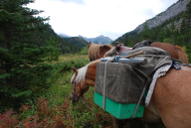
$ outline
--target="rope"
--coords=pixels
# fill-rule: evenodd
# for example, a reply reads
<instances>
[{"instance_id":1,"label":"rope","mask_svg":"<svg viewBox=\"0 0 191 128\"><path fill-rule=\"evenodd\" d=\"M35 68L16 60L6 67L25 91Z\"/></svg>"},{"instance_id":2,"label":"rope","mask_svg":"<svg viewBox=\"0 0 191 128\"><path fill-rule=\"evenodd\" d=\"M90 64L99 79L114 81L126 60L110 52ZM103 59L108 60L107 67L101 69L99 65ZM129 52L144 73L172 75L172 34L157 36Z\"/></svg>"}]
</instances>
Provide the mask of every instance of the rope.
<instances>
[{"instance_id":1,"label":"rope","mask_svg":"<svg viewBox=\"0 0 191 128\"><path fill-rule=\"evenodd\" d=\"M150 82L150 78L143 72L135 68L135 70L141 74L141 76L142 74L144 78L145 77L147 79L144 85L143 91L142 91L136 106L135 107L135 108L132 114L131 118L135 118L139 107L144 96L147 88Z\"/></svg>"},{"instance_id":2,"label":"rope","mask_svg":"<svg viewBox=\"0 0 191 128\"><path fill-rule=\"evenodd\" d=\"M106 61L104 64L104 76L103 87L103 91L102 95L103 93L102 107L105 111L106 103L105 105L106 99L106 82L107 68L107 63L110 61Z\"/></svg>"},{"instance_id":3,"label":"rope","mask_svg":"<svg viewBox=\"0 0 191 128\"><path fill-rule=\"evenodd\" d=\"M146 91L146 87L148 86L145 85L142 92L137 104L135 108L131 117L131 118L135 118L136 115L139 107L143 98L144 95Z\"/></svg>"}]
</instances>

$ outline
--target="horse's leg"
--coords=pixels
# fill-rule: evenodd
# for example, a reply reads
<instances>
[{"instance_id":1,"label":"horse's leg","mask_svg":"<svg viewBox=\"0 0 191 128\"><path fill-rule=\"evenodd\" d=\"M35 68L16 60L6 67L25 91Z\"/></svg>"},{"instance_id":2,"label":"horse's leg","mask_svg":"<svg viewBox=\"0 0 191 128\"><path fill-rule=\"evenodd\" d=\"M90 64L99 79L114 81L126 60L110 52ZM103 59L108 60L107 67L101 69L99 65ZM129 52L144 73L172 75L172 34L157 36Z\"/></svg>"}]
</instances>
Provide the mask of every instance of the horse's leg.
<instances>
[{"instance_id":1,"label":"horse's leg","mask_svg":"<svg viewBox=\"0 0 191 128\"><path fill-rule=\"evenodd\" d=\"M150 123L146 122L145 125L145 127L143 128L165 128L165 127L162 122L148 122Z\"/></svg>"},{"instance_id":2,"label":"horse's leg","mask_svg":"<svg viewBox=\"0 0 191 128\"><path fill-rule=\"evenodd\" d=\"M112 119L113 121L113 128L134 128L132 127L131 126L131 121L129 120L120 120L113 117Z\"/></svg>"},{"instance_id":3,"label":"horse's leg","mask_svg":"<svg viewBox=\"0 0 191 128\"><path fill-rule=\"evenodd\" d=\"M112 116L112 127L115 128L119 128L118 121L116 118Z\"/></svg>"},{"instance_id":4,"label":"horse's leg","mask_svg":"<svg viewBox=\"0 0 191 128\"><path fill-rule=\"evenodd\" d=\"M113 128L147 128L144 126L146 126L142 120L140 119L132 119L120 120L113 117L112 121L113 119Z\"/></svg>"}]
</instances>

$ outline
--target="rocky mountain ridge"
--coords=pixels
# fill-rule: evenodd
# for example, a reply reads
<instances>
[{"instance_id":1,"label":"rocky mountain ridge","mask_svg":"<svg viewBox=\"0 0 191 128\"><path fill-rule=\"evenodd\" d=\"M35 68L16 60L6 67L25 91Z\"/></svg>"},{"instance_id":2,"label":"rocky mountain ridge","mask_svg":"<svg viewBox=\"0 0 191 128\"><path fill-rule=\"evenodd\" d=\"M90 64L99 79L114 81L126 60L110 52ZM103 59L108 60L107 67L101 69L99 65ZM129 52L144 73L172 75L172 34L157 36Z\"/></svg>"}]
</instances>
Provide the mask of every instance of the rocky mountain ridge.
<instances>
[{"instance_id":1,"label":"rocky mountain ridge","mask_svg":"<svg viewBox=\"0 0 191 128\"><path fill-rule=\"evenodd\" d=\"M174 17L183 12L187 9L187 5L189 4L191 0L180 0L171 6L165 11L159 14L153 18L149 20L148 20L142 24L137 27L134 31L138 32L138 33L144 30L145 26L146 26L150 29L158 26L162 24L166 21Z\"/></svg>"}]
</instances>

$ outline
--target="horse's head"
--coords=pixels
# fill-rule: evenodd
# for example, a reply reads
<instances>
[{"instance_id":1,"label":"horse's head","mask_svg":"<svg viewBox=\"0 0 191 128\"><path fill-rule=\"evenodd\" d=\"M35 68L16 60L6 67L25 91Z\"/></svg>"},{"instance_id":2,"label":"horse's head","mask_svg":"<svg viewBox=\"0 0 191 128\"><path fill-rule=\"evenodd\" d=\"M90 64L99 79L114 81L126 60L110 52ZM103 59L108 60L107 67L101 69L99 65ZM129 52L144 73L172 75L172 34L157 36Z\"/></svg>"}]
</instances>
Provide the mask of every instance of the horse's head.
<instances>
[{"instance_id":1,"label":"horse's head","mask_svg":"<svg viewBox=\"0 0 191 128\"><path fill-rule=\"evenodd\" d=\"M112 46L107 44L103 44L105 45L100 45L99 49L100 51L101 56L103 57L104 54L112 48Z\"/></svg>"},{"instance_id":2,"label":"horse's head","mask_svg":"<svg viewBox=\"0 0 191 128\"><path fill-rule=\"evenodd\" d=\"M124 45L120 43L118 44L114 47L109 50L109 51L104 54L104 57L110 56L121 55L125 55L131 50L133 49L130 47L124 46Z\"/></svg>"},{"instance_id":3,"label":"horse's head","mask_svg":"<svg viewBox=\"0 0 191 128\"><path fill-rule=\"evenodd\" d=\"M74 103L78 101L88 89L89 88L87 84L86 85L85 75L86 77L87 66L86 66L84 67L83 67L77 70L78 69L73 69L74 73L71 79L71 84L73 85L73 89L71 97L72 102Z\"/></svg>"},{"instance_id":4,"label":"horse's head","mask_svg":"<svg viewBox=\"0 0 191 128\"><path fill-rule=\"evenodd\" d=\"M90 61L92 61L100 58L104 56L104 54L112 48L112 45L105 44L101 44L89 43L88 46L88 56Z\"/></svg>"},{"instance_id":5,"label":"horse's head","mask_svg":"<svg viewBox=\"0 0 191 128\"><path fill-rule=\"evenodd\" d=\"M88 91L90 85L91 86L95 86L96 69L96 64L100 62L99 58L98 60L93 61L89 63L85 66L77 70L78 69L73 69L74 73L71 79L71 82L73 86L73 89L71 98L73 102L73 103L77 102L80 98L81 97L85 94L84 93Z\"/></svg>"}]
</instances>

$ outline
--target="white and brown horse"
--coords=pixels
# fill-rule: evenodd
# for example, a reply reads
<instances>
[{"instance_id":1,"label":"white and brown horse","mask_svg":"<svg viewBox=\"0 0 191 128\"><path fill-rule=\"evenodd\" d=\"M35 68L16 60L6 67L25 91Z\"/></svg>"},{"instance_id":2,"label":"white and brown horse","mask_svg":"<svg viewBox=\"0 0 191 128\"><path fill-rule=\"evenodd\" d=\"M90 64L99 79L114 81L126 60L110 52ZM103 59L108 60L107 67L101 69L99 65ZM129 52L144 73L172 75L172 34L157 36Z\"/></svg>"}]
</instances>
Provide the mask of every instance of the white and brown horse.
<instances>
[{"instance_id":1,"label":"white and brown horse","mask_svg":"<svg viewBox=\"0 0 191 128\"><path fill-rule=\"evenodd\" d=\"M149 105L146 109L143 119L147 121L155 121L161 119L164 124L167 128L191 128L191 68L182 65L181 70L170 69L165 76L162 77L157 80L156 85L151 101ZM94 86L95 84L96 68L96 64L100 62L100 60L96 60L91 62L85 66L77 70L75 70L75 72L72 77L71 81L73 85L72 99L74 102L78 101L81 96L88 90L89 86Z\"/></svg>"}]
</instances>

